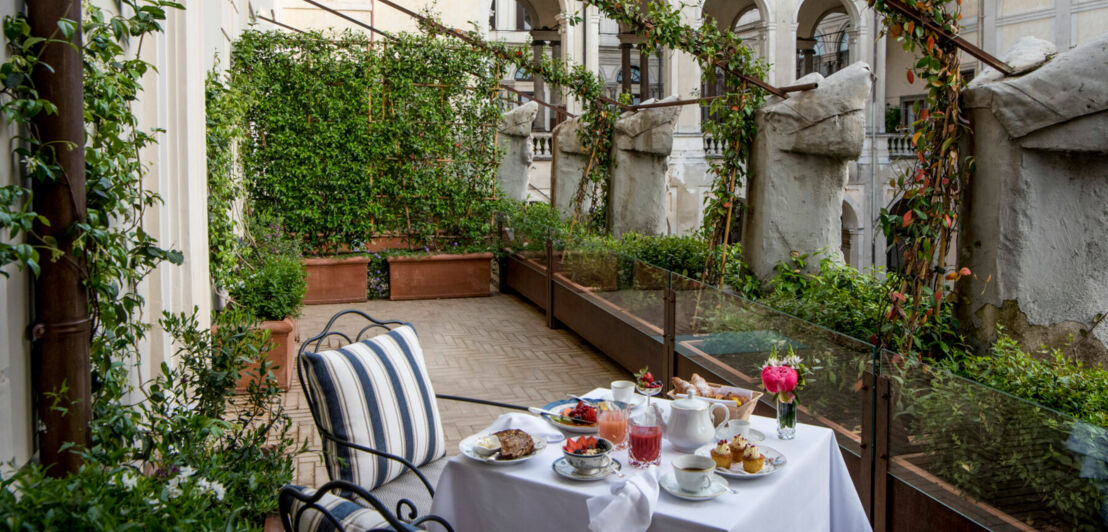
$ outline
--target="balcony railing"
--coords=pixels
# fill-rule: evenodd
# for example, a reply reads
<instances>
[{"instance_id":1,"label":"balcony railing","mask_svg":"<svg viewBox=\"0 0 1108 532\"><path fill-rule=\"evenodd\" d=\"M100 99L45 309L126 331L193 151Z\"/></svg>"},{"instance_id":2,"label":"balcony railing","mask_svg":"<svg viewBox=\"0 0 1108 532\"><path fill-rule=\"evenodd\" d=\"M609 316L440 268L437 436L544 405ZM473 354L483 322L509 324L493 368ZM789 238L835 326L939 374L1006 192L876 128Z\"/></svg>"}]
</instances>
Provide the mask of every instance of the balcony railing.
<instances>
[{"instance_id":1,"label":"balcony railing","mask_svg":"<svg viewBox=\"0 0 1108 532\"><path fill-rule=\"evenodd\" d=\"M877 137L886 141L890 158L915 158L915 151L911 145L910 140L905 133L896 132L894 133L879 134Z\"/></svg>"},{"instance_id":2,"label":"balcony railing","mask_svg":"<svg viewBox=\"0 0 1108 532\"><path fill-rule=\"evenodd\" d=\"M531 137L532 149L533 147L534 160L541 160L545 161L552 160L553 147L552 146L552 133L548 132L533 132Z\"/></svg>"},{"instance_id":3,"label":"balcony railing","mask_svg":"<svg viewBox=\"0 0 1108 532\"><path fill-rule=\"evenodd\" d=\"M1108 487L1108 431L940 369L923 367L911 357L903 357L678 274L610 252L565 248L557 242L529 242L521 240L504 243L513 250L501 265L502 285L531 300L546 312L548 325L569 327L629 371L648 365L665 380L674 375L688 377L694 370L710 380L751 389L760 389L759 370L773 348L795 350L817 372L800 395L799 420L832 429L875 530L911 529L923 523L940 530L1102 529L1105 523L1101 510ZM773 415L773 404L767 401L758 406L758 415Z\"/></svg>"},{"instance_id":4,"label":"balcony railing","mask_svg":"<svg viewBox=\"0 0 1108 532\"><path fill-rule=\"evenodd\" d=\"M723 142L706 133L703 137L703 145L706 157L709 158L717 158L722 157L722 153L724 148Z\"/></svg>"}]
</instances>

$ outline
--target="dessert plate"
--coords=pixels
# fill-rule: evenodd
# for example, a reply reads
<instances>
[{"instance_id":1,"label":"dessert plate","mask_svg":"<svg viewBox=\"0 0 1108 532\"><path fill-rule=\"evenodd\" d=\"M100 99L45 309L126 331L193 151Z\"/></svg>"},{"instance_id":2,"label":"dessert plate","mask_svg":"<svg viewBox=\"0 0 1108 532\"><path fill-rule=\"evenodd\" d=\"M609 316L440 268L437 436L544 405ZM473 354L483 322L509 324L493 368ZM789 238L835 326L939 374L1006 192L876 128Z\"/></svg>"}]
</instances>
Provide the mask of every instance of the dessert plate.
<instances>
[{"instance_id":1,"label":"dessert plate","mask_svg":"<svg viewBox=\"0 0 1108 532\"><path fill-rule=\"evenodd\" d=\"M693 501L702 501L709 500L731 491L727 480L714 473L710 475L711 482L708 486L697 491L692 492L682 489L677 483L673 471L668 471L659 478L659 484L665 491L678 498Z\"/></svg>"},{"instance_id":2,"label":"dessert plate","mask_svg":"<svg viewBox=\"0 0 1108 532\"><path fill-rule=\"evenodd\" d=\"M542 414L543 418L552 425L568 432L588 434L597 433L598 427L596 423L588 424L580 424L572 422L564 422L548 414ZM564 410L573 408L577 403L578 399L564 399L549 403L542 407L543 410L555 412L563 412ZM612 401L611 402L623 408L627 408L627 403Z\"/></svg>"},{"instance_id":3,"label":"dessert plate","mask_svg":"<svg viewBox=\"0 0 1108 532\"><path fill-rule=\"evenodd\" d=\"M756 473L747 473L744 469L741 461L733 462L730 469L725 469L717 467L715 471L719 474L729 478L746 479L752 479L764 477L774 473L786 467L787 461L784 455L775 449L760 445L755 446L765 458L765 462L761 470ZM696 450L695 454L711 458L711 450L716 444L707 444Z\"/></svg>"},{"instance_id":4,"label":"dessert plate","mask_svg":"<svg viewBox=\"0 0 1108 532\"><path fill-rule=\"evenodd\" d=\"M554 472L565 478L578 481L590 481L599 480L621 471L622 465L618 460L611 458L609 464L605 467L597 469L593 474L582 474L572 467L564 457L557 458L552 464Z\"/></svg>"},{"instance_id":5,"label":"dessert plate","mask_svg":"<svg viewBox=\"0 0 1108 532\"><path fill-rule=\"evenodd\" d=\"M730 441L734 436L738 434L741 429L732 425L730 421L726 423L722 424L716 429L715 437L715 441L726 440ZM744 437L747 441L755 443L766 440L765 434L753 428L748 428L747 433Z\"/></svg>"},{"instance_id":6,"label":"dessert plate","mask_svg":"<svg viewBox=\"0 0 1108 532\"><path fill-rule=\"evenodd\" d=\"M473 460L484 463L497 464L510 464L522 462L530 459L539 454L547 446L546 439L529 434L534 442L534 449L530 454L517 458L505 460L497 458L500 454L496 453L490 457L486 458L477 453L473 449L476 441L487 434L479 433L470 436L459 442L459 450L461 454Z\"/></svg>"}]
</instances>

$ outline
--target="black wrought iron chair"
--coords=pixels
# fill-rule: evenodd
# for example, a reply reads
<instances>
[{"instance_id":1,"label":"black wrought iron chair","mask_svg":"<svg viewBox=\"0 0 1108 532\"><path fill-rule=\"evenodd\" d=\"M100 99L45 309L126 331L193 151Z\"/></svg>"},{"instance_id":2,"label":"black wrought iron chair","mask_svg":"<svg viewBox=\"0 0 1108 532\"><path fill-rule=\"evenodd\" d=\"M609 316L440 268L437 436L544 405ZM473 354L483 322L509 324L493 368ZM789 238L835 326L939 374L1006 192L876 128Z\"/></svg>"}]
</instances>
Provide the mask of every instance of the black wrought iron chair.
<instances>
[{"instance_id":1,"label":"black wrought iron chair","mask_svg":"<svg viewBox=\"0 0 1108 532\"><path fill-rule=\"evenodd\" d=\"M373 532L389 532L418 530L426 523L435 522L448 532L453 532L452 527L445 520L433 515L422 516L405 523L396 516L401 513L400 503L397 508L397 514L393 514L379 499L355 484L339 480L329 482L315 491L297 486L284 486L279 493L279 506L284 530L290 531L330 529L340 531L351 529Z\"/></svg>"},{"instance_id":2,"label":"black wrought iron chair","mask_svg":"<svg viewBox=\"0 0 1108 532\"><path fill-rule=\"evenodd\" d=\"M297 372L317 429L324 440L324 459L331 482L325 488L338 488L347 499L357 498L368 502L394 529L397 523L414 525L428 520L450 527L436 516L419 517L418 507L428 508L434 493L434 486L445 464L441 422L438 416L436 399L446 399L518 409L523 407L473 398L434 394L422 360L422 351L413 327L400 321L379 321L361 311L349 309L333 315L321 332L303 342L297 354ZM317 502L325 495L289 486L281 491L281 513L287 529L296 524L294 502L306 503L314 496ZM358 321L356 335L350 335L336 328L336 323L345 316ZM395 500L395 515L388 515L382 500ZM319 351L336 343L343 344L336 349ZM403 442L398 452L393 444Z\"/></svg>"}]
</instances>

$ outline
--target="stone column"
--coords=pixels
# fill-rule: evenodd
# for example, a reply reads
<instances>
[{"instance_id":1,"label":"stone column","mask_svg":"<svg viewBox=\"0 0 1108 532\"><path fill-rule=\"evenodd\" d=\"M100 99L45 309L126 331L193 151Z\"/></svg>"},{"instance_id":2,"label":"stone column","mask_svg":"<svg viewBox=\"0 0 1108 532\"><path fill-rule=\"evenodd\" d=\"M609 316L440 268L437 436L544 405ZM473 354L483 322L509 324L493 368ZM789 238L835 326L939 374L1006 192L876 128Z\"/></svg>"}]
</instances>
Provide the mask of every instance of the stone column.
<instances>
[{"instance_id":1,"label":"stone column","mask_svg":"<svg viewBox=\"0 0 1108 532\"><path fill-rule=\"evenodd\" d=\"M626 113L616 121L613 148L613 166L609 200L609 221L613 235L618 236L627 232L636 232L644 234L667 234L665 197L666 199L668 159L673 143L673 133L680 110L679 106L646 109L631 113ZM662 101L675 101L675 95Z\"/></svg>"},{"instance_id":2,"label":"stone column","mask_svg":"<svg viewBox=\"0 0 1108 532\"><path fill-rule=\"evenodd\" d=\"M871 77L869 67L863 63L856 63L824 79L817 72L804 76L797 83L819 82L819 89L792 94L788 100L773 98L756 114L757 132L753 147L747 190L748 206L744 221L743 240L744 255L753 271L763 281L773 276L774 265L791 257L794 252L803 254L825 252L841 262L841 215L849 163L860 155L864 138L864 108L870 94ZM812 271L818 269L818 260L807 262Z\"/></svg>"},{"instance_id":3,"label":"stone column","mask_svg":"<svg viewBox=\"0 0 1108 532\"><path fill-rule=\"evenodd\" d=\"M1031 37L1022 38L1001 59L1019 70L1038 69L1020 76L1005 78L988 68L971 83L963 99L975 123L976 174L971 181L963 211L958 267L968 266L974 274L959 281L958 314L971 331L969 338L977 348L985 348L994 340L997 324L1031 348L1043 344L1060 347L1075 341L1066 351L1089 363L1108 363L1108 323L1091 330L1096 314L1104 312L1108 296L1108 98L1108 86L1103 82L1108 61L1108 34L1092 42L1056 56L1042 64L1053 53L1054 45Z\"/></svg>"},{"instance_id":4,"label":"stone column","mask_svg":"<svg viewBox=\"0 0 1108 532\"><path fill-rule=\"evenodd\" d=\"M533 79L533 94L535 99L546 101L543 79L539 73L535 73ZM543 48L545 43L541 40L535 40L532 42L533 50L533 57L534 61L539 62L543 61L544 52ZM547 131L545 115L546 117L545 106L537 115L535 123L536 130Z\"/></svg>"},{"instance_id":5,"label":"stone column","mask_svg":"<svg viewBox=\"0 0 1108 532\"><path fill-rule=\"evenodd\" d=\"M641 101L645 101L651 98L649 86L650 86L649 61L650 56L643 49L645 44L639 44L640 84L640 97Z\"/></svg>"},{"instance_id":6,"label":"stone column","mask_svg":"<svg viewBox=\"0 0 1108 532\"><path fill-rule=\"evenodd\" d=\"M537 102L531 101L503 113L498 129L497 144L504 152L497 174L498 180L507 197L519 201L525 201L527 196L528 176L530 165L533 159L533 152L530 140L532 125L539 108Z\"/></svg>"},{"instance_id":7,"label":"stone column","mask_svg":"<svg viewBox=\"0 0 1108 532\"><path fill-rule=\"evenodd\" d=\"M625 93L631 93L631 64L630 55L632 44L627 42L620 43L621 55L622 90Z\"/></svg>"},{"instance_id":8,"label":"stone column","mask_svg":"<svg viewBox=\"0 0 1108 532\"><path fill-rule=\"evenodd\" d=\"M579 120L575 118L564 121L555 127L552 136L551 189L551 203L562 215L567 217L573 215L573 201L582 179L587 162L588 153L578 139ZM583 212L588 209L589 204L587 199L582 207Z\"/></svg>"}]
</instances>

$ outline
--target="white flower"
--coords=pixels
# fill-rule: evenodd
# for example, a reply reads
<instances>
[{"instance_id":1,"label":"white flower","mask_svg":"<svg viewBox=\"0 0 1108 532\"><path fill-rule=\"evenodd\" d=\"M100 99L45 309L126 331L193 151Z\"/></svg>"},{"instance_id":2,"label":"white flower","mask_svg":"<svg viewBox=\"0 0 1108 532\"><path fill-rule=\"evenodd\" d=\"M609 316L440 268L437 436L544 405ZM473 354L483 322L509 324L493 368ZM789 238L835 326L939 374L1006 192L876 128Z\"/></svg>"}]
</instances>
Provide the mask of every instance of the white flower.
<instances>
[{"instance_id":1,"label":"white flower","mask_svg":"<svg viewBox=\"0 0 1108 532\"><path fill-rule=\"evenodd\" d=\"M783 359L783 364L791 367L795 368L800 365L802 361L800 357L794 353L791 353Z\"/></svg>"},{"instance_id":2,"label":"white flower","mask_svg":"<svg viewBox=\"0 0 1108 532\"><path fill-rule=\"evenodd\" d=\"M170 485L167 488L167 494L168 498L173 499L183 494L183 491L177 486L175 482L171 481Z\"/></svg>"},{"instance_id":3,"label":"white flower","mask_svg":"<svg viewBox=\"0 0 1108 532\"><path fill-rule=\"evenodd\" d=\"M138 482L138 478L133 472L127 471L122 475L120 479L122 486L128 490L132 490L136 487Z\"/></svg>"},{"instance_id":4,"label":"white flower","mask_svg":"<svg viewBox=\"0 0 1108 532\"><path fill-rule=\"evenodd\" d=\"M184 480L194 475L196 471L188 465L181 467L179 474Z\"/></svg>"},{"instance_id":5,"label":"white flower","mask_svg":"<svg viewBox=\"0 0 1108 532\"><path fill-rule=\"evenodd\" d=\"M147 496L145 501L148 505L155 509L160 509L164 508L164 504L157 498L151 496Z\"/></svg>"},{"instance_id":6,"label":"white flower","mask_svg":"<svg viewBox=\"0 0 1108 532\"><path fill-rule=\"evenodd\" d=\"M771 356L763 365L761 369L765 369L767 367L775 367L781 365L780 361L775 356Z\"/></svg>"},{"instance_id":7,"label":"white flower","mask_svg":"<svg viewBox=\"0 0 1108 532\"><path fill-rule=\"evenodd\" d=\"M206 492L210 492L214 494L218 500L222 500L225 495L225 488L219 481L210 481L205 478L200 478L195 482L198 488Z\"/></svg>"}]
</instances>

